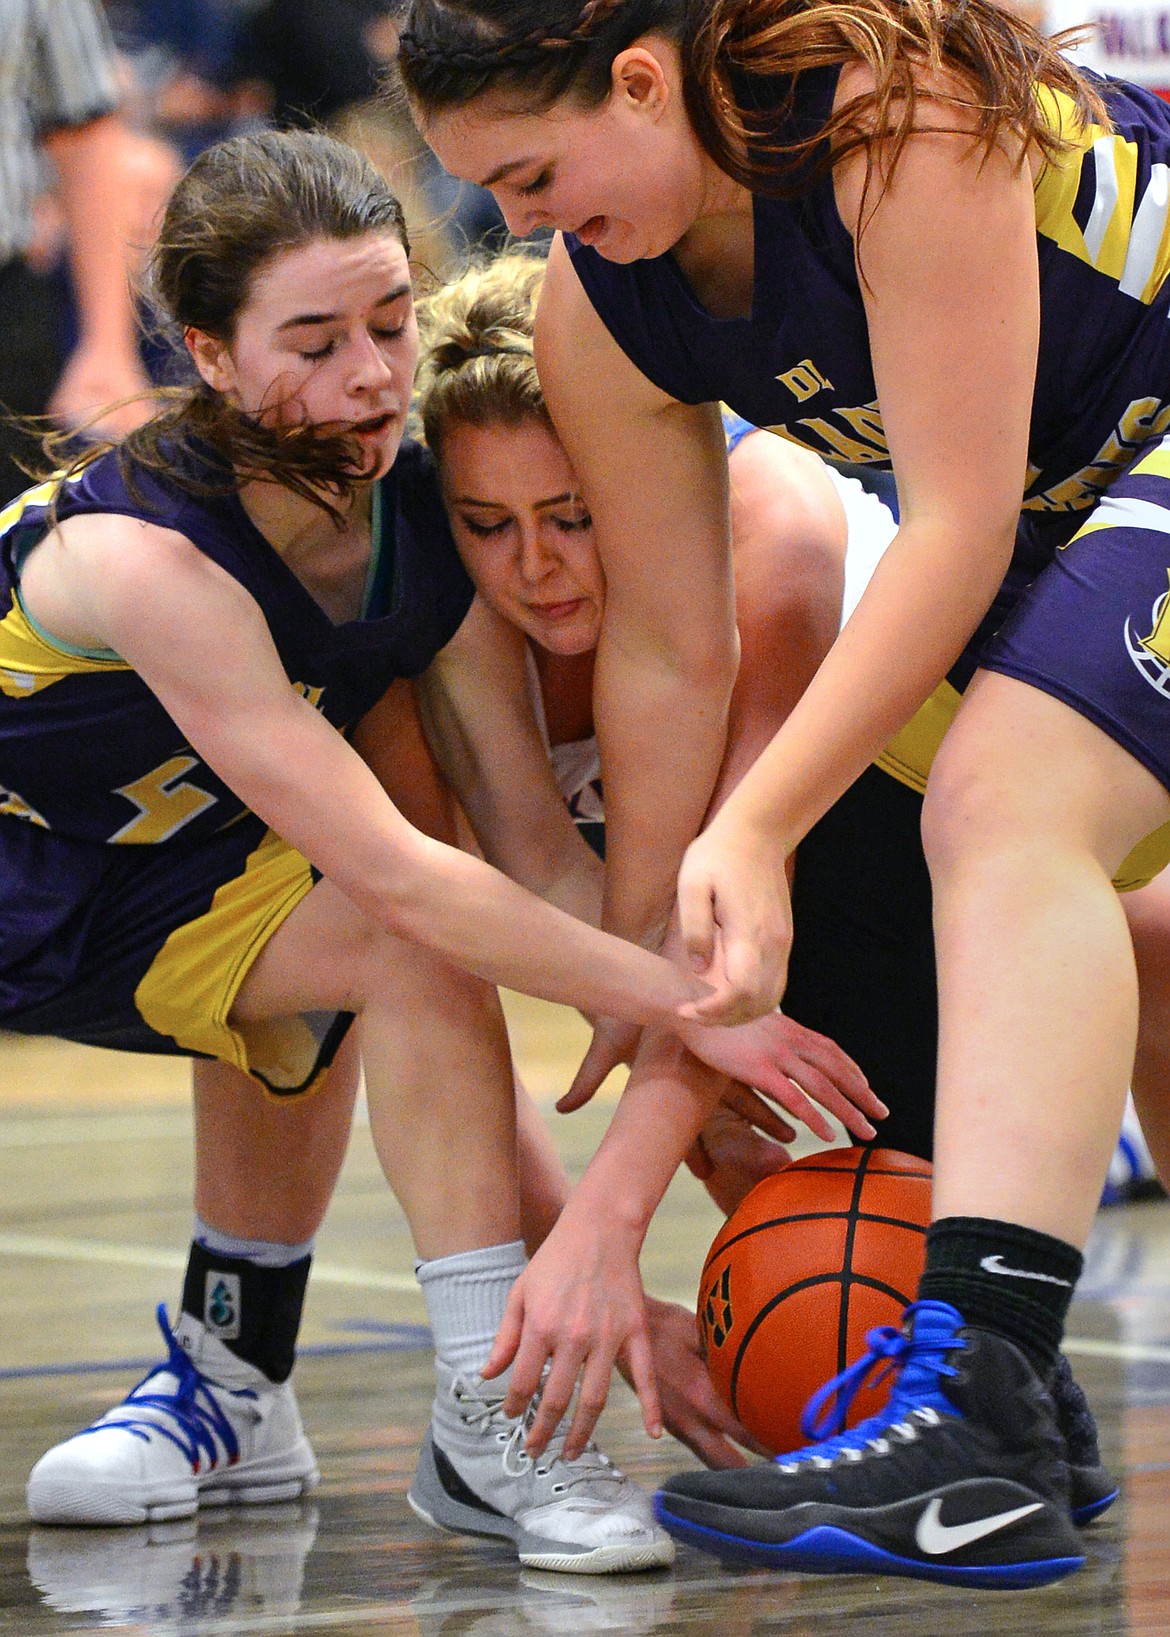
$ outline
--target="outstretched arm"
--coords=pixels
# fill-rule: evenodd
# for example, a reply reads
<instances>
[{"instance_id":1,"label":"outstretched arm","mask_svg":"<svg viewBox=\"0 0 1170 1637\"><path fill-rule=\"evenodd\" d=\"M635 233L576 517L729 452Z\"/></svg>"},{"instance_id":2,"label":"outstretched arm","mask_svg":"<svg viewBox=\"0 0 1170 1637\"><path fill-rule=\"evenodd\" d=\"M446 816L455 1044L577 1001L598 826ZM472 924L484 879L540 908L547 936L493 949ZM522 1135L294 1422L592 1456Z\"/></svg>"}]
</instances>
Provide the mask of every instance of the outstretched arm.
<instances>
[{"instance_id":1,"label":"outstretched arm","mask_svg":"<svg viewBox=\"0 0 1170 1637\"><path fill-rule=\"evenodd\" d=\"M998 147L986 155L966 133L921 133L909 139L892 182L869 190L860 258L875 380L899 490L902 525L844 631L779 733L687 855L679 881L679 906L686 948L701 962L720 947L732 953L742 943L761 952L752 985L740 988L741 1003L760 1011L780 999L786 976L787 948L759 924L759 878L774 879L799 840L923 702L962 650L1007 570L1023 488L1040 317L1034 207L1029 167ZM854 158L838 170L838 202L844 220L857 232L864 200L864 160ZM842 96L863 89L852 70L842 74ZM724 1015L719 999L706 1013Z\"/></svg>"},{"instance_id":2,"label":"outstretched arm","mask_svg":"<svg viewBox=\"0 0 1170 1637\"><path fill-rule=\"evenodd\" d=\"M641 1022L673 1018L699 986L666 961L576 921L513 883L486 864L422 835L405 821L361 758L288 682L259 608L242 587L177 533L111 516L70 519L32 554L25 577L26 595L55 588L56 606L37 612L43 623L67 640L112 646L143 677L193 747L246 804L322 870L378 925L425 946L484 978L546 998Z\"/></svg>"}]
</instances>

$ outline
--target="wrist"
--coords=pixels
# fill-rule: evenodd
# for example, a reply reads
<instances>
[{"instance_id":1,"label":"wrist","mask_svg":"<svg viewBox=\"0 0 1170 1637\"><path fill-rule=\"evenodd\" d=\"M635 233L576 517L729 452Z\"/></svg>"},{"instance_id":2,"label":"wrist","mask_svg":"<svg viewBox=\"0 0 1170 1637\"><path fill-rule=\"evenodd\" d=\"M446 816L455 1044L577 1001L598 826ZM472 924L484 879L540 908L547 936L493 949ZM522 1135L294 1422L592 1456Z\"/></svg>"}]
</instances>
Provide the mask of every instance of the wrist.
<instances>
[{"instance_id":1,"label":"wrist","mask_svg":"<svg viewBox=\"0 0 1170 1637\"><path fill-rule=\"evenodd\" d=\"M574 1219L591 1225L594 1232L602 1233L615 1252L638 1255L658 1200L649 1198L646 1191L638 1186L637 1179L611 1175L595 1160L575 1188L564 1214L571 1214Z\"/></svg>"}]
</instances>

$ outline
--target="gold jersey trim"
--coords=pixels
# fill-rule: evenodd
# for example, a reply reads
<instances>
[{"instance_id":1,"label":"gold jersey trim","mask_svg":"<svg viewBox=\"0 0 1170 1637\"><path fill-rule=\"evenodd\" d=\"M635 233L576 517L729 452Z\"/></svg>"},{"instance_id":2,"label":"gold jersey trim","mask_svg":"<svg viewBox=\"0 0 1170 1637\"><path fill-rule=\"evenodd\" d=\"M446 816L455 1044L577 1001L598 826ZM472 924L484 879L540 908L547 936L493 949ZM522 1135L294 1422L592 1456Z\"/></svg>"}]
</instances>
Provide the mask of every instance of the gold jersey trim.
<instances>
[{"instance_id":1,"label":"gold jersey trim","mask_svg":"<svg viewBox=\"0 0 1170 1637\"><path fill-rule=\"evenodd\" d=\"M270 830L249 855L242 873L219 886L207 912L170 933L135 991L135 1003L142 1018L155 1031L174 1040L185 1051L217 1058L259 1078L269 1088L310 1089L320 1054L319 1042L306 1020L296 1016L235 1026L229 1017L240 988L258 955L280 926L314 886L309 861Z\"/></svg>"},{"instance_id":2,"label":"gold jersey trim","mask_svg":"<svg viewBox=\"0 0 1170 1637\"><path fill-rule=\"evenodd\" d=\"M1152 163L1140 199L1138 195L1138 145L1093 123L1082 124L1069 97L1042 84L1038 89L1039 105L1049 127L1072 145L1062 158L1044 165L1035 185L1036 229L1069 254L1117 283L1119 290L1149 306L1170 273L1170 167L1160 162ZM1080 189L1085 160L1092 155L1095 186L1093 203L1083 229L1072 212Z\"/></svg>"},{"instance_id":3,"label":"gold jersey trim","mask_svg":"<svg viewBox=\"0 0 1170 1637\"><path fill-rule=\"evenodd\" d=\"M27 698L68 677L80 674L129 671L131 667L122 659L83 655L56 645L34 627L17 600L0 622L0 691L12 698Z\"/></svg>"}]
</instances>

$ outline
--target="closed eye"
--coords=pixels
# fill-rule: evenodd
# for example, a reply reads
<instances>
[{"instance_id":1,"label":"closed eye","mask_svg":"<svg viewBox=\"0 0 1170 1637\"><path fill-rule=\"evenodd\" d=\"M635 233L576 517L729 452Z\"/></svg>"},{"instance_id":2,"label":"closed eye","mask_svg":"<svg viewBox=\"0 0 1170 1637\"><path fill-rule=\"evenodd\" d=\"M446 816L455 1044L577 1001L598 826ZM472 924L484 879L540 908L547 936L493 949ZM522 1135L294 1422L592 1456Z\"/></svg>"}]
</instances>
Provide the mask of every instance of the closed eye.
<instances>
[{"instance_id":1,"label":"closed eye","mask_svg":"<svg viewBox=\"0 0 1170 1637\"><path fill-rule=\"evenodd\" d=\"M563 517L557 517L553 520L558 528L563 532L568 533L582 532L592 528L592 517L587 512L580 516L571 518Z\"/></svg>"},{"instance_id":2,"label":"closed eye","mask_svg":"<svg viewBox=\"0 0 1170 1637\"><path fill-rule=\"evenodd\" d=\"M551 179L551 168L545 168L531 181L517 187L517 193L524 197L531 197L545 190Z\"/></svg>"},{"instance_id":3,"label":"closed eye","mask_svg":"<svg viewBox=\"0 0 1170 1637\"><path fill-rule=\"evenodd\" d=\"M461 521L471 534L478 537L485 538L500 534L509 524L511 519L506 517L494 523L489 524L464 516Z\"/></svg>"}]
</instances>

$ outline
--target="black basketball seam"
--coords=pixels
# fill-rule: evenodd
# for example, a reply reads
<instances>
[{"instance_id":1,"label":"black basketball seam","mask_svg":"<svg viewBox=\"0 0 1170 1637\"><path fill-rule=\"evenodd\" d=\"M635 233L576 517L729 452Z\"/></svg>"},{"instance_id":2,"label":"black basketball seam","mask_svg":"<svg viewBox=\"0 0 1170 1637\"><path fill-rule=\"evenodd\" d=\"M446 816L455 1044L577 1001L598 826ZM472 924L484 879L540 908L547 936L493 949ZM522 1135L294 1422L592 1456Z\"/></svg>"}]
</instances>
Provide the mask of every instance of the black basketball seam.
<instances>
[{"instance_id":1,"label":"black basketball seam","mask_svg":"<svg viewBox=\"0 0 1170 1637\"><path fill-rule=\"evenodd\" d=\"M730 1378L730 1394L732 1411L738 1415L737 1384L743 1356L755 1332L772 1311L790 1296L808 1288L833 1281L839 1277L836 1273L815 1275L790 1286L769 1301L756 1315L749 1325L737 1350Z\"/></svg>"},{"instance_id":2,"label":"black basketball seam","mask_svg":"<svg viewBox=\"0 0 1170 1637\"><path fill-rule=\"evenodd\" d=\"M714 1261L726 1251L746 1238L774 1227L791 1223L846 1219L850 1215L848 1208L831 1211L805 1212L770 1218L751 1227L722 1242L716 1252L710 1253L704 1265L703 1278ZM857 1212L858 1220L901 1228L925 1236L928 1227L916 1222L870 1211Z\"/></svg>"},{"instance_id":3,"label":"black basketball seam","mask_svg":"<svg viewBox=\"0 0 1170 1637\"><path fill-rule=\"evenodd\" d=\"M857 1230L857 1217L871 1150L864 1150L854 1171L843 1258L841 1299L838 1307L837 1374L843 1372L848 1365L847 1352L848 1322L852 1275L852 1259Z\"/></svg>"},{"instance_id":4,"label":"black basketball seam","mask_svg":"<svg viewBox=\"0 0 1170 1637\"><path fill-rule=\"evenodd\" d=\"M738 1347L729 1382L730 1405L734 1413L738 1415L737 1385L743 1357L754 1334L767 1317L788 1298L816 1286L844 1281L844 1273L835 1271L810 1276L788 1287L770 1300L757 1314L748 1327ZM875 1276L855 1273L852 1277L854 1284L880 1292L898 1303L904 1301L905 1293Z\"/></svg>"}]
</instances>

